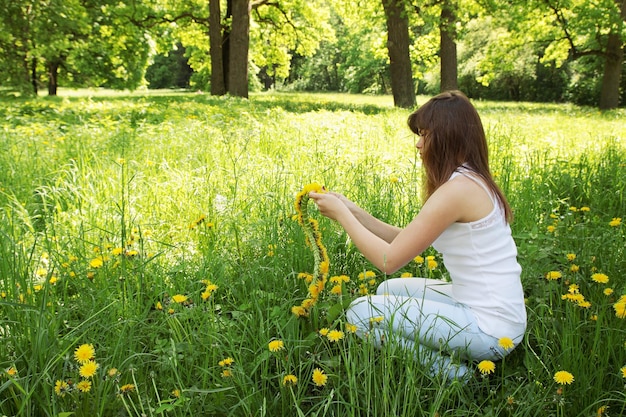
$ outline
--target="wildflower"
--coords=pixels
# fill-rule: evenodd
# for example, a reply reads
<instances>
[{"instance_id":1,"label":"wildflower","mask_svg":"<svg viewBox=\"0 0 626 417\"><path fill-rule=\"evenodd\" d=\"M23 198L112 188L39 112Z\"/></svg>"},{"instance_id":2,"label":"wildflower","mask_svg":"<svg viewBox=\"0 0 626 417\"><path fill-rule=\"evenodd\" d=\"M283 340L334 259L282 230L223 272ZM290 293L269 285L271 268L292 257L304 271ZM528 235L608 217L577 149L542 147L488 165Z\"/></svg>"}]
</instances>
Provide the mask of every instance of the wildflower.
<instances>
[{"instance_id":1,"label":"wildflower","mask_svg":"<svg viewBox=\"0 0 626 417\"><path fill-rule=\"evenodd\" d=\"M609 222L609 226L613 227L617 227L621 225L621 218L614 218Z\"/></svg>"},{"instance_id":2,"label":"wildflower","mask_svg":"<svg viewBox=\"0 0 626 417\"><path fill-rule=\"evenodd\" d=\"M119 388L118 395L127 395L135 391L135 385L133 384L126 384Z\"/></svg>"},{"instance_id":3,"label":"wildflower","mask_svg":"<svg viewBox=\"0 0 626 417\"><path fill-rule=\"evenodd\" d=\"M230 366L234 363L234 359L230 357L228 357L218 362L218 365L222 367L225 367Z\"/></svg>"},{"instance_id":4,"label":"wildflower","mask_svg":"<svg viewBox=\"0 0 626 417\"><path fill-rule=\"evenodd\" d=\"M613 294L614 290L611 288L607 288L603 290L604 295L609 296Z\"/></svg>"},{"instance_id":5,"label":"wildflower","mask_svg":"<svg viewBox=\"0 0 626 417\"><path fill-rule=\"evenodd\" d=\"M229 369L224 369L221 374L222 377L224 378L228 378L233 376L233 374L231 370Z\"/></svg>"},{"instance_id":6,"label":"wildflower","mask_svg":"<svg viewBox=\"0 0 626 417\"><path fill-rule=\"evenodd\" d=\"M626 295L622 295L620 298L613 306L615 313L618 318L626 318Z\"/></svg>"},{"instance_id":7,"label":"wildflower","mask_svg":"<svg viewBox=\"0 0 626 417\"><path fill-rule=\"evenodd\" d=\"M59 380L58 379L55 383L54 391L57 396L64 397L66 393L67 393L71 390L70 386L67 382Z\"/></svg>"},{"instance_id":8,"label":"wildflower","mask_svg":"<svg viewBox=\"0 0 626 417\"><path fill-rule=\"evenodd\" d=\"M561 385L570 384L574 381L574 376L570 373L566 371L559 371L555 373L554 377L554 381L559 384Z\"/></svg>"},{"instance_id":9,"label":"wildflower","mask_svg":"<svg viewBox=\"0 0 626 417\"><path fill-rule=\"evenodd\" d=\"M547 273L545 277L548 280L556 280L562 277L562 276L561 272L557 271L551 271Z\"/></svg>"},{"instance_id":10,"label":"wildflower","mask_svg":"<svg viewBox=\"0 0 626 417\"><path fill-rule=\"evenodd\" d=\"M5 371L8 376L13 377L17 376L17 370L15 366L11 366Z\"/></svg>"},{"instance_id":11,"label":"wildflower","mask_svg":"<svg viewBox=\"0 0 626 417\"><path fill-rule=\"evenodd\" d=\"M337 284L332 287L330 291L332 295L341 295L342 293L342 288L341 284Z\"/></svg>"},{"instance_id":12,"label":"wildflower","mask_svg":"<svg viewBox=\"0 0 626 417\"><path fill-rule=\"evenodd\" d=\"M313 372L312 379L313 382L316 386L321 387L326 385L328 377L324 372L324 371L319 368L315 368Z\"/></svg>"},{"instance_id":13,"label":"wildflower","mask_svg":"<svg viewBox=\"0 0 626 417\"><path fill-rule=\"evenodd\" d=\"M552 225L548 225L550 226L547 226L547 230L549 233L553 233L556 229L556 226Z\"/></svg>"},{"instance_id":14,"label":"wildflower","mask_svg":"<svg viewBox=\"0 0 626 417\"><path fill-rule=\"evenodd\" d=\"M419 256L416 256L413 260L414 262L418 264L422 264L424 263L424 259L423 257L418 255Z\"/></svg>"},{"instance_id":15,"label":"wildflower","mask_svg":"<svg viewBox=\"0 0 626 417\"><path fill-rule=\"evenodd\" d=\"M283 385L287 386L291 386L296 385L297 381L297 377L296 376L292 374L287 374L289 375L285 375L283 379Z\"/></svg>"},{"instance_id":16,"label":"wildflower","mask_svg":"<svg viewBox=\"0 0 626 417\"><path fill-rule=\"evenodd\" d=\"M117 247L113 249L112 248L111 254L115 256L118 256L122 254L123 252L123 248L121 247Z\"/></svg>"},{"instance_id":17,"label":"wildflower","mask_svg":"<svg viewBox=\"0 0 626 417\"><path fill-rule=\"evenodd\" d=\"M384 317L382 316L378 316L370 318L370 324L381 323L384 319Z\"/></svg>"},{"instance_id":18,"label":"wildflower","mask_svg":"<svg viewBox=\"0 0 626 417\"><path fill-rule=\"evenodd\" d=\"M178 389L173 389L171 392L172 397L176 398L180 398L181 394L181 391Z\"/></svg>"},{"instance_id":19,"label":"wildflower","mask_svg":"<svg viewBox=\"0 0 626 417\"><path fill-rule=\"evenodd\" d=\"M184 295L180 294L177 294L173 296L172 299L175 303L183 303L183 302L187 301L188 297Z\"/></svg>"},{"instance_id":20,"label":"wildflower","mask_svg":"<svg viewBox=\"0 0 626 417\"><path fill-rule=\"evenodd\" d=\"M428 259L427 262L427 267L429 270L433 270L437 268L438 264L434 259Z\"/></svg>"},{"instance_id":21,"label":"wildflower","mask_svg":"<svg viewBox=\"0 0 626 417\"><path fill-rule=\"evenodd\" d=\"M353 324L349 323L346 323L345 326L346 331L350 333L356 333L357 331L357 326Z\"/></svg>"},{"instance_id":22,"label":"wildflower","mask_svg":"<svg viewBox=\"0 0 626 417\"><path fill-rule=\"evenodd\" d=\"M376 276L375 272L369 270L364 272L359 273L358 278L358 279L362 281L368 279L373 278L377 277Z\"/></svg>"},{"instance_id":23,"label":"wildflower","mask_svg":"<svg viewBox=\"0 0 626 417\"><path fill-rule=\"evenodd\" d=\"M623 378L626 378L626 366L622 366L624 367L620 368L620 371Z\"/></svg>"},{"instance_id":24,"label":"wildflower","mask_svg":"<svg viewBox=\"0 0 626 417\"><path fill-rule=\"evenodd\" d=\"M99 366L95 361L91 360L89 360L81 365L79 372L80 376L84 378L90 378L94 376Z\"/></svg>"},{"instance_id":25,"label":"wildflower","mask_svg":"<svg viewBox=\"0 0 626 417\"><path fill-rule=\"evenodd\" d=\"M495 363L489 360L483 360L478 364L478 368L482 375L487 375L493 373L495 370Z\"/></svg>"},{"instance_id":26,"label":"wildflower","mask_svg":"<svg viewBox=\"0 0 626 417\"><path fill-rule=\"evenodd\" d=\"M95 350L92 344L82 344L75 350L74 354L74 358L78 363L83 364L92 360L95 358Z\"/></svg>"},{"instance_id":27,"label":"wildflower","mask_svg":"<svg viewBox=\"0 0 626 417\"><path fill-rule=\"evenodd\" d=\"M404 272L399 276L402 278L408 278L413 277L411 276L414 275L409 272Z\"/></svg>"},{"instance_id":28,"label":"wildflower","mask_svg":"<svg viewBox=\"0 0 626 417\"><path fill-rule=\"evenodd\" d=\"M273 340L269 342L268 347L271 352L277 352L283 349L284 349L284 344L282 340Z\"/></svg>"},{"instance_id":29,"label":"wildflower","mask_svg":"<svg viewBox=\"0 0 626 417\"><path fill-rule=\"evenodd\" d=\"M574 264L573 263L570 267L570 272L578 272L580 268L578 265Z\"/></svg>"},{"instance_id":30,"label":"wildflower","mask_svg":"<svg viewBox=\"0 0 626 417\"><path fill-rule=\"evenodd\" d=\"M104 262L104 259L100 256L101 257L97 257L91 260L89 264L92 268L97 268L95 269L102 267Z\"/></svg>"},{"instance_id":31,"label":"wildflower","mask_svg":"<svg viewBox=\"0 0 626 417\"><path fill-rule=\"evenodd\" d=\"M572 261L576 259L576 254L572 253L568 253L566 256L567 260L571 262Z\"/></svg>"},{"instance_id":32,"label":"wildflower","mask_svg":"<svg viewBox=\"0 0 626 417\"><path fill-rule=\"evenodd\" d=\"M585 212L589 212L591 210L588 206L584 206L580 208L580 211Z\"/></svg>"},{"instance_id":33,"label":"wildflower","mask_svg":"<svg viewBox=\"0 0 626 417\"><path fill-rule=\"evenodd\" d=\"M344 332L339 330L331 330L328 334L327 336L330 341L332 342L336 342L344 338Z\"/></svg>"},{"instance_id":34,"label":"wildflower","mask_svg":"<svg viewBox=\"0 0 626 417\"><path fill-rule=\"evenodd\" d=\"M604 284L608 283L609 279L609 278L606 274L600 273L594 273L593 275L592 273L591 279L595 282Z\"/></svg>"},{"instance_id":35,"label":"wildflower","mask_svg":"<svg viewBox=\"0 0 626 417\"><path fill-rule=\"evenodd\" d=\"M155 305L155 309L160 311L163 310L163 306L161 302L159 301L157 301Z\"/></svg>"},{"instance_id":36,"label":"wildflower","mask_svg":"<svg viewBox=\"0 0 626 417\"><path fill-rule=\"evenodd\" d=\"M598 408L596 413L596 417L600 417L605 414L608 408L608 406L607 405L603 405Z\"/></svg>"},{"instance_id":37,"label":"wildflower","mask_svg":"<svg viewBox=\"0 0 626 417\"><path fill-rule=\"evenodd\" d=\"M293 314L299 317L304 317L308 316L308 313L306 309L300 306L293 306L291 310Z\"/></svg>"},{"instance_id":38,"label":"wildflower","mask_svg":"<svg viewBox=\"0 0 626 417\"><path fill-rule=\"evenodd\" d=\"M107 377L112 378L113 378L119 375L118 369L116 368L110 368L107 372Z\"/></svg>"},{"instance_id":39,"label":"wildflower","mask_svg":"<svg viewBox=\"0 0 626 417\"><path fill-rule=\"evenodd\" d=\"M504 349L507 350L513 349L515 345L514 344L513 340L507 337L503 337L498 340L498 345Z\"/></svg>"},{"instance_id":40,"label":"wildflower","mask_svg":"<svg viewBox=\"0 0 626 417\"><path fill-rule=\"evenodd\" d=\"M81 392L86 393L90 391L92 386L92 384L90 381L86 380L81 380L76 386L77 389Z\"/></svg>"}]
</instances>

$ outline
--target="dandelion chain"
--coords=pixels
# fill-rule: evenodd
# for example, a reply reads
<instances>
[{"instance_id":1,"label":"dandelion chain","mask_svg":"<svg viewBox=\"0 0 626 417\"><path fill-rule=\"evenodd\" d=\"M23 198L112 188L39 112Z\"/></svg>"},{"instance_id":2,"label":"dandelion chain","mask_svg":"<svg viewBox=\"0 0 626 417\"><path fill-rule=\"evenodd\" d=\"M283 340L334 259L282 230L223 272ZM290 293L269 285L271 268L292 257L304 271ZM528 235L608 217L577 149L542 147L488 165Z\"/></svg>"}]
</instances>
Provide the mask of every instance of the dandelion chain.
<instances>
[{"instance_id":1,"label":"dandelion chain","mask_svg":"<svg viewBox=\"0 0 626 417\"><path fill-rule=\"evenodd\" d=\"M309 286L309 292L310 298L304 301L302 305L292 309L295 315L306 316L310 307L316 303L319 295L324 288L329 269L329 261L326 249L321 240L321 235L318 222L309 216L307 208L309 199L309 192L326 193L324 187L317 183L307 184L297 195L295 202L295 206L297 213L297 219L304 232L307 246L311 249L314 259L314 267L311 282Z\"/></svg>"}]
</instances>

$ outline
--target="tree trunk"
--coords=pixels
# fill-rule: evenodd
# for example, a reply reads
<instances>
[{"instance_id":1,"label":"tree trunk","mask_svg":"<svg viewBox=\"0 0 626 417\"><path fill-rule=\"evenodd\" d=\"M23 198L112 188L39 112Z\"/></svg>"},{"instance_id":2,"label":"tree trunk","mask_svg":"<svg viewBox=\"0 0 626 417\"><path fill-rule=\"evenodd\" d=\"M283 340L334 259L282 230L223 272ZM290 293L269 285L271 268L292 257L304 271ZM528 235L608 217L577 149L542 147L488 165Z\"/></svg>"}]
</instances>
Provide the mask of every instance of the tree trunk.
<instances>
[{"instance_id":1,"label":"tree trunk","mask_svg":"<svg viewBox=\"0 0 626 417\"><path fill-rule=\"evenodd\" d=\"M441 92L458 89L457 74L457 49L455 41L456 36L455 23L455 15L448 1L443 1L440 19L440 79L441 77L440 88Z\"/></svg>"},{"instance_id":2,"label":"tree trunk","mask_svg":"<svg viewBox=\"0 0 626 417\"><path fill-rule=\"evenodd\" d=\"M391 86L395 107L410 108L416 105L416 101L415 92L410 58L409 47L410 43L408 25L408 17L403 0L382 0L386 16L388 37L387 45L390 62L390 70Z\"/></svg>"},{"instance_id":3,"label":"tree trunk","mask_svg":"<svg viewBox=\"0 0 626 417\"><path fill-rule=\"evenodd\" d=\"M37 60L36 58L32 58L31 63L31 84L33 88L33 92L36 97L38 95L37 72L37 68L36 70L37 64Z\"/></svg>"},{"instance_id":4,"label":"tree trunk","mask_svg":"<svg viewBox=\"0 0 626 417\"><path fill-rule=\"evenodd\" d=\"M620 89L622 66L624 62L624 46L619 33L611 32L608 37L605 59L604 72L602 82L600 99L599 104L599 109L610 109L619 107L620 93ZM621 18L626 21L626 0L622 0L620 9L621 13Z\"/></svg>"},{"instance_id":5,"label":"tree trunk","mask_svg":"<svg viewBox=\"0 0 626 417\"><path fill-rule=\"evenodd\" d=\"M58 61L53 61L48 64L48 96L57 96L58 82L58 70L60 65Z\"/></svg>"},{"instance_id":6,"label":"tree trunk","mask_svg":"<svg viewBox=\"0 0 626 417\"><path fill-rule=\"evenodd\" d=\"M209 0L209 7L210 11L209 20L209 36L210 48L211 70L211 95L224 95L226 91L224 72L224 64L222 52L222 38L221 23L220 0Z\"/></svg>"},{"instance_id":7,"label":"tree trunk","mask_svg":"<svg viewBox=\"0 0 626 417\"><path fill-rule=\"evenodd\" d=\"M250 4L249 0L232 0L232 24L230 36L229 66L227 75L228 79L228 92L234 96L248 98L248 60L249 38L250 12Z\"/></svg>"}]
</instances>

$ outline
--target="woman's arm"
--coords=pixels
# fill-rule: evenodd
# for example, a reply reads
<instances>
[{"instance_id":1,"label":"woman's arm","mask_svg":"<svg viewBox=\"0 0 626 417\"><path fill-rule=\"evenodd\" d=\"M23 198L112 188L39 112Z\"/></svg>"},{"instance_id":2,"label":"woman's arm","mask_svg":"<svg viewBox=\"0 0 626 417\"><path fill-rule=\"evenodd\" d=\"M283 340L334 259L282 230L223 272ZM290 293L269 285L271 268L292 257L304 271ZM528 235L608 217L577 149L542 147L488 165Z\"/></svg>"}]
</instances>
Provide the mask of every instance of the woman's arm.
<instances>
[{"instance_id":1,"label":"woman's arm","mask_svg":"<svg viewBox=\"0 0 626 417\"><path fill-rule=\"evenodd\" d=\"M330 192L329 194L336 196L350 211L361 224L371 232L383 240L389 243L396 237L401 230L400 228L384 222L376 218L340 193Z\"/></svg>"},{"instance_id":2,"label":"woman's arm","mask_svg":"<svg viewBox=\"0 0 626 417\"><path fill-rule=\"evenodd\" d=\"M461 181L450 181L439 188L426 202L416 217L405 229L399 230L390 242L384 240L385 232L391 234L389 229L373 220L359 211L355 215L351 209L335 194L328 193L324 194L311 193L310 197L315 200L322 214L339 222L348 234L361 253L376 267L386 274L392 274L405 265L430 246L435 239L450 225L465 216L468 209L471 209L471 202L466 198L468 189ZM375 230L379 226L383 231L380 236L366 225ZM363 222L356 216L364 216Z\"/></svg>"}]
</instances>

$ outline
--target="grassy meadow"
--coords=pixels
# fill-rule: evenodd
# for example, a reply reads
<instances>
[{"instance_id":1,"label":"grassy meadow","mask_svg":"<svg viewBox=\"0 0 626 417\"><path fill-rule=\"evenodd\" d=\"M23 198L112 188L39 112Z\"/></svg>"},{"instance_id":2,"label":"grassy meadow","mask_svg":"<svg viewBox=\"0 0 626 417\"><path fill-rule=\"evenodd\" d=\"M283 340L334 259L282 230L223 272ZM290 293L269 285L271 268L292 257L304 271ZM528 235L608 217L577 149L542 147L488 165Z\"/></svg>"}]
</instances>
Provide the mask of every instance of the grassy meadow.
<instances>
[{"instance_id":1,"label":"grassy meadow","mask_svg":"<svg viewBox=\"0 0 626 417\"><path fill-rule=\"evenodd\" d=\"M306 275L313 271L313 256L295 216L294 199L305 185L316 182L343 193L381 219L402 226L419 211L421 169L406 121L408 111L393 108L391 97L273 93L252 95L248 100L179 92L119 93L60 90L60 98L0 99L0 415L5 416L580 416L626 416L626 261L626 109L608 112L562 104L475 102L488 132L493 172L515 210L513 233L518 245L530 323L523 343L487 374L477 369L469 383L451 382L429 374L412 355L389 343L379 350L356 337L342 315L344 306L385 279L355 249L340 229L310 207L308 213L319 221L321 237L330 258L329 281L307 318L294 315L291 310L309 296ZM439 255L431 250L396 274L447 278Z\"/></svg>"}]
</instances>

